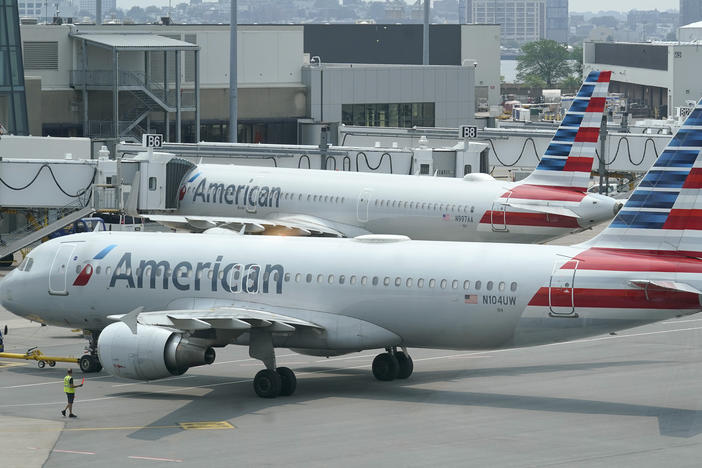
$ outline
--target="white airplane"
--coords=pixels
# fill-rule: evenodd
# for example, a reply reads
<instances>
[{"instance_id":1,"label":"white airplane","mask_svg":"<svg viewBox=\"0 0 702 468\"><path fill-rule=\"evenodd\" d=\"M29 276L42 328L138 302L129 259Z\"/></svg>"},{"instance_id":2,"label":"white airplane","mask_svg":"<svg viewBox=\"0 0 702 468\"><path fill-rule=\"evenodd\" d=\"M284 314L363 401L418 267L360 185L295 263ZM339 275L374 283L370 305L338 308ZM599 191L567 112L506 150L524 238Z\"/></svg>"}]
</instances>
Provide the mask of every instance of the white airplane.
<instances>
[{"instance_id":1,"label":"white airplane","mask_svg":"<svg viewBox=\"0 0 702 468\"><path fill-rule=\"evenodd\" d=\"M88 371L102 364L114 375L133 379L152 380L183 373L190 367L213 363L216 348L231 344L249 345L249 354L266 365L254 378L254 392L263 397L293 394L297 381L291 369L276 366L275 347L286 347L304 354L328 356L384 347L371 366L374 376L382 381L410 377L414 366L406 348L485 349L527 346L576 339L701 312L702 276L702 104L701 100L607 229L586 243L570 246L412 241L403 236L371 235L350 239L322 239L306 237L242 236L223 230L202 234L92 232L60 237L38 247L0 283L1 304L15 314L53 325L94 331L91 342L93 353L81 357L81 367Z\"/></svg>"},{"instance_id":2,"label":"white airplane","mask_svg":"<svg viewBox=\"0 0 702 468\"><path fill-rule=\"evenodd\" d=\"M179 208L172 215L145 215L151 219L171 227L201 232L213 227L225 227L257 233L263 232L290 235L315 235L351 237L367 234L402 234L416 240L435 240L509 242L541 242L590 227L613 217L621 206L620 202L603 195L587 193L611 72L603 71L589 74L536 169L528 178L516 183L499 181L486 174L469 174L463 179L224 165L198 165L185 176L179 194Z\"/></svg>"}]
</instances>

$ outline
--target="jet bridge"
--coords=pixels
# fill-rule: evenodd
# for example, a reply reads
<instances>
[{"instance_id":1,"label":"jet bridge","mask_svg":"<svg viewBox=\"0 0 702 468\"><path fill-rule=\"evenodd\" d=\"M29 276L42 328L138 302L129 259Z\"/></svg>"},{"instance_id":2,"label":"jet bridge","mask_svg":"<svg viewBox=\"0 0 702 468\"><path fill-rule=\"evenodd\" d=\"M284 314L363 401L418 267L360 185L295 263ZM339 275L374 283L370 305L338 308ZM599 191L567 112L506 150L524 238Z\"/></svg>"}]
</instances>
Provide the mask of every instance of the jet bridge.
<instances>
[{"instance_id":1,"label":"jet bridge","mask_svg":"<svg viewBox=\"0 0 702 468\"><path fill-rule=\"evenodd\" d=\"M489 128L479 129L476 136L470 143L477 142L489 145L489 168L505 168L515 171L529 172L533 171L554 135L557 128ZM619 126L610 126L605 134L604 159L606 171L631 174L641 174L646 172L661 153L672 137L673 129L657 129L652 132L650 125L643 127L631 127L623 129ZM460 141L457 128L390 128L341 126L339 130L339 140L343 144L392 146L390 145L409 146L416 145L423 141L428 145L436 147L452 145ZM599 171L600 146L598 144L597 157L593 165L593 171Z\"/></svg>"}]
</instances>

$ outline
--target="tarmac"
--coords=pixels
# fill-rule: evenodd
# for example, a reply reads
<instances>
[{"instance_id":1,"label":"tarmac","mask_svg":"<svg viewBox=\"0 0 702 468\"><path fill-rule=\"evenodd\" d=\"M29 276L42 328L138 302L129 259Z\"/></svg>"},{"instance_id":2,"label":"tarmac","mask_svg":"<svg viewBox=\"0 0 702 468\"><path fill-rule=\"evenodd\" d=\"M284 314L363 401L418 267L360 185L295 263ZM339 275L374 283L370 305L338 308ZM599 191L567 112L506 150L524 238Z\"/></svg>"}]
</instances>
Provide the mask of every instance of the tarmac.
<instances>
[{"instance_id":1,"label":"tarmac","mask_svg":"<svg viewBox=\"0 0 702 468\"><path fill-rule=\"evenodd\" d=\"M252 390L252 378L263 365L248 356L247 347L231 346L218 350L214 365L194 368L182 376L142 383L115 378L104 372L85 375L85 386L78 389L74 408L78 419L63 418L59 412L65 405L62 380L69 363L38 369L35 362L0 360L0 467L27 467L166 466L172 464L215 467L246 466L479 466L502 467L699 466L702 453L702 316L692 316L580 341L522 349L474 352L410 349L415 365L414 374L406 381L380 382L371 377L370 366L376 350L328 359L299 355L284 349L278 350L279 364L293 368L299 380L295 395L271 400L259 399ZM0 327L7 323L6 352L23 352L36 345L46 354L80 357L86 343L77 332L55 327L42 327L0 310ZM594 234L590 231L558 242L571 244ZM74 365L76 381L84 377Z\"/></svg>"}]
</instances>

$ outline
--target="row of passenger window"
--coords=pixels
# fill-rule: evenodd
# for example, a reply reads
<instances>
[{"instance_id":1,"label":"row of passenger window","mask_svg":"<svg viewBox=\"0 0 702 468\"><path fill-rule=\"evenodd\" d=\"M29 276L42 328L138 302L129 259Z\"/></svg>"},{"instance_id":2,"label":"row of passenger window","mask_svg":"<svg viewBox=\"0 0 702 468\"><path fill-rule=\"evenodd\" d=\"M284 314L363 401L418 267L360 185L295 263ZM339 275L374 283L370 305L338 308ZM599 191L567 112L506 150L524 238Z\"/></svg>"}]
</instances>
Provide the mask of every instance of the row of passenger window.
<instances>
[{"instance_id":1,"label":"row of passenger window","mask_svg":"<svg viewBox=\"0 0 702 468\"><path fill-rule=\"evenodd\" d=\"M394 287L421 288L427 287L432 288L438 287L442 289L459 289L461 283L459 280L437 279L431 278L427 280L423 278L399 277L360 276L354 275L349 276L329 274L330 275L317 274L316 281L318 283L338 284L343 285L348 283L350 285L372 286L376 287L381 285L387 287L394 285ZM490 291L494 289L498 291L505 291L507 287L506 282L502 281L498 282L490 281L485 282L485 290ZM303 282L303 273L297 273L295 274L287 273L283 276L285 282L293 281L297 283ZM308 273L304 275L304 283L312 283L315 279L313 274ZM463 280L462 285L462 289L467 290L471 289L471 280ZM478 280L473 283L474 290L481 290L483 286L482 280ZM509 286L511 292L515 292L518 286L516 282L511 282ZM273 275L273 279L277 281L277 271Z\"/></svg>"},{"instance_id":2,"label":"row of passenger window","mask_svg":"<svg viewBox=\"0 0 702 468\"><path fill-rule=\"evenodd\" d=\"M306 194L306 201L311 202L338 203L344 203L345 197L334 196L324 195L318 195ZM295 200L296 194L287 192L282 195L283 200ZM301 194L297 194L297 202L298 201L302 201L305 195Z\"/></svg>"},{"instance_id":3,"label":"row of passenger window","mask_svg":"<svg viewBox=\"0 0 702 468\"><path fill-rule=\"evenodd\" d=\"M425 202L404 201L394 200L375 200L374 205L378 207L413 209L418 209L431 210L443 212L448 211L460 213L472 213L474 210L474 206L449 204Z\"/></svg>"}]
</instances>

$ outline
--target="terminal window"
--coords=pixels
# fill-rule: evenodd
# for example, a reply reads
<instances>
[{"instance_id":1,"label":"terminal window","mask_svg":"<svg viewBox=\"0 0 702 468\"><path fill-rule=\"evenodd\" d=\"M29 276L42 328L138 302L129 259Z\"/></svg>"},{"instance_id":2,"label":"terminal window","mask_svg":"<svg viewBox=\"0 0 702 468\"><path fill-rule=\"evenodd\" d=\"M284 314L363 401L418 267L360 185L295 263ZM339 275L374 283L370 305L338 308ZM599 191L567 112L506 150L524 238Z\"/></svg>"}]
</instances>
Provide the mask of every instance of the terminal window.
<instances>
[{"instance_id":1,"label":"terminal window","mask_svg":"<svg viewBox=\"0 0 702 468\"><path fill-rule=\"evenodd\" d=\"M424 127L435 127L435 103L390 103L386 104L380 103L372 103L370 104L342 104L342 123L348 125L382 127L411 127L415 126Z\"/></svg>"}]
</instances>

